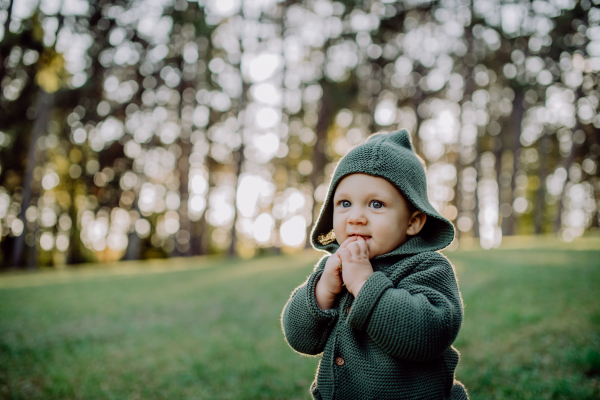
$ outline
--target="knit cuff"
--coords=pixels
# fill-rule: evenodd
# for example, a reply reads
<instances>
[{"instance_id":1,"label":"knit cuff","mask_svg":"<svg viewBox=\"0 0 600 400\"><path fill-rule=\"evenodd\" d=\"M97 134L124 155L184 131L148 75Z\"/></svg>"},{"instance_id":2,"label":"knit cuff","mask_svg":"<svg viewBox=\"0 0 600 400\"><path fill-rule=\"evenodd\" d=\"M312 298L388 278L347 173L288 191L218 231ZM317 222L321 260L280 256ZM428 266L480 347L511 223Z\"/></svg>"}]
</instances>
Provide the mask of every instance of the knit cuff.
<instances>
[{"instance_id":1,"label":"knit cuff","mask_svg":"<svg viewBox=\"0 0 600 400\"><path fill-rule=\"evenodd\" d=\"M336 319L338 315L338 311L334 309L323 310L319 307L316 299L315 290L317 284L322 274L322 271L317 271L310 276L307 283L306 288L307 292L306 296L308 309L314 318L318 321L330 325L334 324Z\"/></svg>"},{"instance_id":2,"label":"knit cuff","mask_svg":"<svg viewBox=\"0 0 600 400\"><path fill-rule=\"evenodd\" d=\"M382 294L388 289L394 287L391 281L382 271L377 271L370 275L360 290L351 307L350 312L347 318L347 324L356 329L365 331L372 312Z\"/></svg>"}]
</instances>

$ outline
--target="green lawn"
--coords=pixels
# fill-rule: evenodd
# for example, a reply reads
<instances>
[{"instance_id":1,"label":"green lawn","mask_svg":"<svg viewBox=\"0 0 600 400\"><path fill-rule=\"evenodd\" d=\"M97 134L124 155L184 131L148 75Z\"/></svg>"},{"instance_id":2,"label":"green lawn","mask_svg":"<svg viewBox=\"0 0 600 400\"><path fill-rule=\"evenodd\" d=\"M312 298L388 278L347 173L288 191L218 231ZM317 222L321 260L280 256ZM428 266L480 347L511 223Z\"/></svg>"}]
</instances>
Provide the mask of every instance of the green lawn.
<instances>
[{"instance_id":1,"label":"green lawn","mask_svg":"<svg viewBox=\"0 0 600 400\"><path fill-rule=\"evenodd\" d=\"M293 256L281 256L242 261L219 259L168 260L35 273L0 275L0 398L39 399L309 399L308 390L319 359L297 355L285 344L279 322L280 312L292 289L306 278L319 254L309 252ZM514 241L498 251L462 250L446 253L455 264L465 305L465 322L455 345L461 353L457 376L467 387L473 399L600 399L600 240L596 239L577 249L551 241Z\"/></svg>"}]
</instances>

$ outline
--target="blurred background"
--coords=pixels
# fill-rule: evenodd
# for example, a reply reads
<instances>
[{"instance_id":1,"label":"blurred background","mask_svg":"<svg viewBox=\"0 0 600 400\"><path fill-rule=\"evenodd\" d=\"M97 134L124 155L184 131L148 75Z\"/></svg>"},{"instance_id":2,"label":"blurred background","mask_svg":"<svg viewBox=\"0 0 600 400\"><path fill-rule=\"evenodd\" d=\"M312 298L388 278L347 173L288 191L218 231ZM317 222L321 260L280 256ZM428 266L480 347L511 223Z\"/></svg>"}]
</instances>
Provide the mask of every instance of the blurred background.
<instances>
[{"instance_id":1,"label":"blurred background","mask_svg":"<svg viewBox=\"0 0 600 400\"><path fill-rule=\"evenodd\" d=\"M291 291L305 280L322 254L312 250L306 238L317 216L337 161L372 133L408 129L417 153L426 161L431 204L456 225L458 238L445 253L455 266L465 308L463 327L454 344L462 354L456 375L466 385L473 399L600 399L600 301L599 168L600 146L600 0L375 0L353 1L303 0L0 0L0 272L0 399L306 399L319 359L295 354L285 342L278 317ZM86 268L62 268L86 263Z\"/></svg>"},{"instance_id":2,"label":"blurred background","mask_svg":"<svg viewBox=\"0 0 600 400\"><path fill-rule=\"evenodd\" d=\"M0 205L1 263L5 267L29 267L223 253L245 257L304 248L337 160L375 131L409 130L418 153L427 161L430 202L457 226L459 239L476 238L484 249L499 247L504 235L552 234L567 242L598 226L600 131L598 76L600 69L600 11L597 0L507 1L494 0L318 1L233 0L161 1L0 0Z\"/></svg>"}]
</instances>

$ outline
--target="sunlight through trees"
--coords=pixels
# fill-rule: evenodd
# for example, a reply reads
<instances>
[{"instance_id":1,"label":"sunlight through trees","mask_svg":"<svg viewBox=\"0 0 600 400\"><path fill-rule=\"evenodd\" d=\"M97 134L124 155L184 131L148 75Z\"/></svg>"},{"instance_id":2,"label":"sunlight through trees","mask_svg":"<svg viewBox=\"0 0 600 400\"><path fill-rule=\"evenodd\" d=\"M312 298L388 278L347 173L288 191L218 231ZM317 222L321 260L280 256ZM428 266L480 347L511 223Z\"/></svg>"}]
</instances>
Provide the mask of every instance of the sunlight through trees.
<instances>
[{"instance_id":1,"label":"sunlight through trees","mask_svg":"<svg viewBox=\"0 0 600 400\"><path fill-rule=\"evenodd\" d=\"M0 0L0 229L2 266L30 266L221 253L250 257L260 252L292 251L307 246L308 233L326 193L328 181L339 158L376 131L410 130L415 148L427 164L429 198L436 209L455 224L460 238L477 237L483 249L499 247L504 235L553 233L570 242L598 224L600 129L598 74L600 67L600 8L597 0L535 1L468 0L346 1L139 0L43 1Z\"/></svg>"}]
</instances>

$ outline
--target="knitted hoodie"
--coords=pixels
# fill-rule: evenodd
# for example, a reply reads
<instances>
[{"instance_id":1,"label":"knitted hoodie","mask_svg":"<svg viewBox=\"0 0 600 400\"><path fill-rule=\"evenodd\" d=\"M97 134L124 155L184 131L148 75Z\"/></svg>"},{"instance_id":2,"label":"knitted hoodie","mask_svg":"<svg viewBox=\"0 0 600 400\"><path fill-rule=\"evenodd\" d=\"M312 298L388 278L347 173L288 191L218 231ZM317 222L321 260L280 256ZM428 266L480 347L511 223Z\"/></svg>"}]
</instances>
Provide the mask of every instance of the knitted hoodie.
<instances>
[{"instance_id":1,"label":"knitted hoodie","mask_svg":"<svg viewBox=\"0 0 600 400\"><path fill-rule=\"evenodd\" d=\"M314 399L346 399L350 400L373 399L468 399L465 389L453 376L459 358L458 353L451 345L457 336L462 320L462 302L453 268L449 261L437 251L447 247L454 238L454 229L451 223L439 214L428 201L425 170L413 151L408 131L403 130L393 133L372 135L367 141L344 156L335 170L326 199L311 235L312 244L317 249L332 254L340 247L333 233L333 196L338 183L346 176L357 172L384 178L396 186L409 202L429 216L421 232L388 253L370 259L374 272L364 284L356 298L343 287L331 310L322 311L316 303L315 288L329 255L323 256L306 282L294 290L283 311L282 324L286 340L293 349L300 353L312 355L323 354L311 392Z\"/></svg>"}]
</instances>

